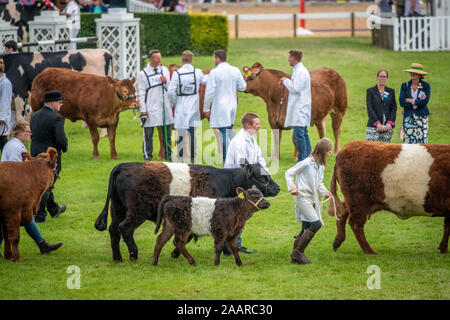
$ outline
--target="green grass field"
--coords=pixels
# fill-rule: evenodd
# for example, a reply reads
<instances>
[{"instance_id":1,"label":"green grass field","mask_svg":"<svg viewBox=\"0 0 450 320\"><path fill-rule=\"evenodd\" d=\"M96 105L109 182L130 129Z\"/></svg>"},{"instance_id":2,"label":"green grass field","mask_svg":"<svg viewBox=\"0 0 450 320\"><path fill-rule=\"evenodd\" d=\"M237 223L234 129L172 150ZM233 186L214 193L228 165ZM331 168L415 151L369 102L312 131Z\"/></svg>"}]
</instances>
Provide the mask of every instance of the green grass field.
<instances>
[{"instance_id":1,"label":"green grass field","mask_svg":"<svg viewBox=\"0 0 450 320\"><path fill-rule=\"evenodd\" d=\"M48 242L64 241L64 247L48 255L40 255L38 248L22 228L20 247L23 263L16 264L0 259L0 299L274 299L450 299L450 256L440 254L437 248L442 236L443 219L420 217L401 221L391 212L377 212L366 224L366 236L377 255L364 255L351 230L347 226L347 239L336 253L331 247L336 233L335 218L324 214L325 224L308 247L306 254L313 264L303 266L290 264L290 257L294 235L298 233L301 226L295 219L293 198L285 197L274 201L268 210L257 213L248 221L243 236L243 244L257 252L252 255L241 255L243 267L236 267L233 257L223 257L219 267L213 266L214 254L212 237L188 244L188 249L196 260L197 267L190 266L184 258L172 259L170 253L174 247L170 241L161 253L158 267L152 267L150 263L156 238L153 223L147 222L137 229L135 237L139 250L139 259L134 262L128 261L128 250L122 241L121 246L124 263L113 263L108 232L97 232L93 223L105 204L109 173L114 166L121 162L142 161L142 131L131 110L121 114L116 143L120 161L114 161L109 159L109 144L106 138L100 139L100 160L91 160L92 147L88 129L81 129L81 122L65 123L70 149L63 157L63 171L54 191L56 200L67 204L67 213L38 226ZM355 38L337 38L230 40L229 62L240 68L258 61L268 67L291 73L287 60L288 50L295 48L304 51L303 61L309 71L324 66L336 69L346 80L349 98L349 107L343 122L341 146L353 140L364 140L367 117L365 109L365 89L376 84L376 71L381 68L387 68L390 76L388 86L395 88L398 94L402 82L408 80L408 74L401 70L408 68L411 62L420 62L430 74L427 78L432 88L430 104L429 133L430 143L450 143L450 93L448 89L450 52L406 53L387 51L372 47L369 37ZM283 133L281 159L277 172L271 172L282 189L281 194L287 192L283 173L294 164L290 131ZM259 98L240 92L237 120L248 110L261 115L262 128L269 129L264 102ZM367 285L369 276L368 268L374 265L379 267L381 289L370 290ZM80 289L68 289L72 274L66 272L70 266L78 266L80 273ZM195 58L195 66L206 69L213 67L213 57L209 56ZM329 187L334 161L333 155L326 170L325 185ZM179 57L163 57L163 64L178 63ZM310 128L310 135L313 145L319 139L316 129ZM398 125L392 142L398 143ZM205 119L202 126L205 133L209 127ZM156 151L159 146L156 133L154 138ZM204 147L215 142L211 139L204 142ZM326 136L331 137L331 128L329 124ZM397 123L401 123L401 114L399 109Z\"/></svg>"}]
</instances>

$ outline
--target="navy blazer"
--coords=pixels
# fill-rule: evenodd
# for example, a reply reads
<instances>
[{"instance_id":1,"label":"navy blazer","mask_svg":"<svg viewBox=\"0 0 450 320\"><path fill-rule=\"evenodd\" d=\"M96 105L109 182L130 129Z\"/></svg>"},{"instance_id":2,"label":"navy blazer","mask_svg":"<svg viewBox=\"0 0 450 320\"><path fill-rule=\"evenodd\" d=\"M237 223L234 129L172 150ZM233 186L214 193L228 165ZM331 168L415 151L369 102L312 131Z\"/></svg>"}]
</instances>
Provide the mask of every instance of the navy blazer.
<instances>
[{"instance_id":1,"label":"navy blazer","mask_svg":"<svg viewBox=\"0 0 450 320\"><path fill-rule=\"evenodd\" d=\"M379 93L377 85L373 87L367 89L366 98L366 103L368 116L368 120L367 127L372 127L377 126L378 122L384 125L388 122L391 122L392 127L394 127L396 118L397 106L395 96L395 90L386 86L384 91L388 94L387 98L381 99L380 93ZM383 113L385 116L385 122L383 122Z\"/></svg>"},{"instance_id":2,"label":"navy blazer","mask_svg":"<svg viewBox=\"0 0 450 320\"><path fill-rule=\"evenodd\" d=\"M399 99L399 103L404 109L403 113L405 117L410 116L413 114L420 116L426 116L430 114L429 110L427 106L430 98L430 85L426 82L421 79L418 90L418 97L415 102L417 108L415 111L411 103L405 101L406 97L412 99L411 90L411 79L410 81L402 83ZM426 99L422 100L419 97L421 91L426 95Z\"/></svg>"},{"instance_id":3,"label":"navy blazer","mask_svg":"<svg viewBox=\"0 0 450 320\"><path fill-rule=\"evenodd\" d=\"M30 125L32 136L30 148L31 154L34 157L41 153L47 152L47 147L54 147L58 152L58 173L61 169L61 152L66 152L68 147L68 142L65 133L63 120L61 116L54 111L51 107L45 105L39 110L33 114L30 121Z\"/></svg>"}]
</instances>

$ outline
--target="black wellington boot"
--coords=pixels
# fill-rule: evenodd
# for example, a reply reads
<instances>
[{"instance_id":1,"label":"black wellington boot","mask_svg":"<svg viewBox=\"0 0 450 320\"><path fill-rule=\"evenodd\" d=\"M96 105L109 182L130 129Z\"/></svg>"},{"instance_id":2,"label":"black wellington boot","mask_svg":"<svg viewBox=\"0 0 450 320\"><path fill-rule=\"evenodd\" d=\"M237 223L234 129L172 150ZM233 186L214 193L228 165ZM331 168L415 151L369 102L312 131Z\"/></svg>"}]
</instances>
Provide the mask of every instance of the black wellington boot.
<instances>
[{"instance_id":1,"label":"black wellington boot","mask_svg":"<svg viewBox=\"0 0 450 320\"><path fill-rule=\"evenodd\" d=\"M41 254L45 254L58 249L63 245L63 242L59 242L55 244L50 244L43 240L38 244Z\"/></svg>"}]
</instances>

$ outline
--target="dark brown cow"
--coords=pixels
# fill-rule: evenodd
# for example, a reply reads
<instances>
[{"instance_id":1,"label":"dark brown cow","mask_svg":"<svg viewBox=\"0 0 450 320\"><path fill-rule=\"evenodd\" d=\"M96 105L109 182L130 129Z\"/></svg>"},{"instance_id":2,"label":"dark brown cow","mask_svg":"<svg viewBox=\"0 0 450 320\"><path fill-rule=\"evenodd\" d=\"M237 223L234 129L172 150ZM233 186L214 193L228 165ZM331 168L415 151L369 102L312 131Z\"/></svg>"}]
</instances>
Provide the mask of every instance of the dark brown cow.
<instances>
[{"instance_id":1,"label":"dark brown cow","mask_svg":"<svg viewBox=\"0 0 450 320\"><path fill-rule=\"evenodd\" d=\"M98 146L99 136L97 127L107 128L110 145L110 153L112 159L118 159L115 147L115 138L120 112L130 109L134 109L138 107L135 95L135 90L134 86L135 78L128 80L118 80L110 77L79 73L68 69L58 68L47 68L34 79L31 92L31 105L34 113L42 107L42 102L45 92L49 90L59 90L62 94L64 101L60 114L64 117L74 122L77 120L84 120L89 127L93 144L93 159L99 159Z\"/></svg>"},{"instance_id":2,"label":"dark brown cow","mask_svg":"<svg viewBox=\"0 0 450 320\"><path fill-rule=\"evenodd\" d=\"M332 119L332 124L335 140L335 153L339 152L339 145L342 121L347 108L347 94L345 81L337 72L331 69L324 67L310 72L311 80L311 95L312 99L311 120L311 126L315 125L318 130L320 138L325 137L326 125L326 118L329 113ZM279 130L279 138L274 140L276 141L274 158L280 155L280 145L282 130L290 129L292 128L284 128L289 92L284 86L279 84L280 77L286 77L290 78L290 75L280 71L271 69L265 69L260 62L255 62L251 67L243 66L244 78L247 83L247 88L245 92L261 97L265 101L269 118L270 128ZM295 150L294 158L297 159L298 150L293 139Z\"/></svg>"},{"instance_id":3,"label":"dark brown cow","mask_svg":"<svg viewBox=\"0 0 450 320\"><path fill-rule=\"evenodd\" d=\"M175 234L174 244L185 257L191 265L195 265L195 261L185 247L191 233L200 236L210 235L214 237L215 257L214 265L220 265L220 255L226 242L234 255L236 264L241 267L242 263L238 253L238 249L237 238L242 231L250 215L261 209L267 209L270 205L269 201L265 200L263 195L254 185L249 189L237 188L238 196L231 198L222 198L216 199L204 197L196 197L165 195L159 204L155 233L157 233L163 220L163 229L156 242L152 263L152 265L157 265L159 255L162 249L167 242Z\"/></svg>"},{"instance_id":4,"label":"dark brown cow","mask_svg":"<svg viewBox=\"0 0 450 320\"><path fill-rule=\"evenodd\" d=\"M20 237L20 227L28 224L38 210L42 196L52 186L54 182L58 154L55 148L48 148L47 153L41 154L35 158L31 158L29 155L23 157L32 161L16 162L0 162L0 220L5 242L4 253L5 259L10 259L14 262L22 262L18 248Z\"/></svg>"},{"instance_id":5,"label":"dark brown cow","mask_svg":"<svg viewBox=\"0 0 450 320\"><path fill-rule=\"evenodd\" d=\"M347 219L364 253L373 254L377 253L369 246L364 233L364 225L371 214L383 209L394 213L401 219L405 219L415 216L435 216L444 217L444 234L439 247L441 253L447 253L450 227L450 145L426 145L398 144L358 141L349 143L337 154L335 166L330 189L336 200L338 221L337 222L337 234L332 246L336 251L345 239L345 226ZM344 199L343 203L337 198L336 182L339 183ZM334 215L333 205L329 205L328 214Z\"/></svg>"}]
</instances>

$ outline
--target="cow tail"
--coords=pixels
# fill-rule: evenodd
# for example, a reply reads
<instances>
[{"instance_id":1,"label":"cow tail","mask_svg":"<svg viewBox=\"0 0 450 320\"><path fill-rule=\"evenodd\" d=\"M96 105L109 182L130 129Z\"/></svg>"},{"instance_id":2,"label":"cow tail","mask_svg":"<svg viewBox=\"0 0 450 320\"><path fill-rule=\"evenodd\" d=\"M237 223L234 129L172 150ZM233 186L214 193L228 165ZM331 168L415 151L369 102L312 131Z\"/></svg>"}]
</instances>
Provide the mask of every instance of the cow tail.
<instances>
[{"instance_id":1,"label":"cow tail","mask_svg":"<svg viewBox=\"0 0 450 320\"><path fill-rule=\"evenodd\" d=\"M337 164L335 164L330 186L330 191L333 195L334 200L335 202L335 206L334 206L330 203L328 206L328 213L330 216L334 216L341 217L344 213L345 209L344 205L339 198L337 194L337 177L336 173L337 169Z\"/></svg>"},{"instance_id":2,"label":"cow tail","mask_svg":"<svg viewBox=\"0 0 450 320\"><path fill-rule=\"evenodd\" d=\"M157 215L156 225L155 230L155 234L159 231L164 213L164 209L165 201L166 203L169 199L168 195L165 195L161 200L158 206Z\"/></svg>"},{"instance_id":3,"label":"cow tail","mask_svg":"<svg viewBox=\"0 0 450 320\"><path fill-rule=\"evenodd\" d=\"M95 221L95 227L98 231L102 231L106 230L107 225L107 221L108 211L111 195L113 189L114 189L117 167L115 167L112 171L110 175L109 180L107 196L105 205L102 211Z\"/></svg>"}]
</instances>

